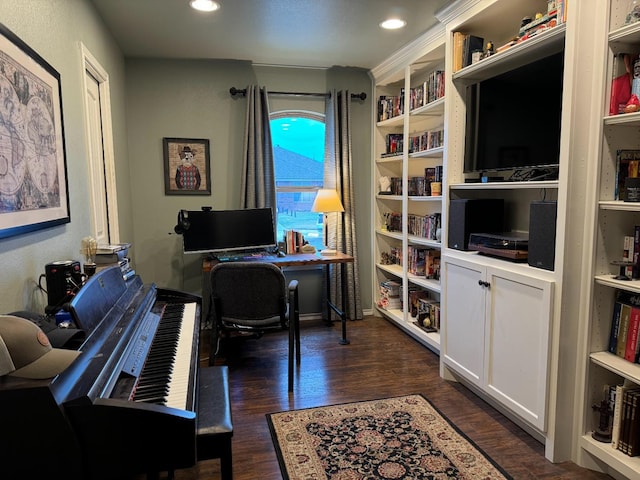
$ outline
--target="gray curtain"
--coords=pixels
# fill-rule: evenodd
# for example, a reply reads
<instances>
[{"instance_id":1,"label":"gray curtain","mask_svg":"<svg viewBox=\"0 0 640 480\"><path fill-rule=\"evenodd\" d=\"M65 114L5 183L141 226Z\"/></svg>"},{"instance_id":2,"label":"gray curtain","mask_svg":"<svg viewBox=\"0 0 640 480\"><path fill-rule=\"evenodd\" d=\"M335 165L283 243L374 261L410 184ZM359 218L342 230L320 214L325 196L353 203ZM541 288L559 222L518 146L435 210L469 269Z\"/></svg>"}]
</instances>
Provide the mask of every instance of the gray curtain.
<instances>
[{"instance_id":1,"label":"gray curtain","mask_svg":"<svg viewBox=\"0 0 640 480\"><path fill-rule=\"evenodd\" d=\"M242 191L241 208L257 208L272 207L275 217L276 207L276 195L274 157L270 130L268 96L266 88L261 88L255 85L250 85L246 89L247 107L243 161Z\"/></svg>"},{"instance_id":2,"label":"gray curtain","mask_svg":"<svg viewBox=\"0 0 640 480\"><path fill-rule=\"evenodd\" d=\"M363 318L361 302L357 247L356 242L355 196L353 190L353 183L351 141L351 99L348 91L338 91L332 90L326 101L324 188L335 188L341 198L345 211L341 213L329 213L327 219L328 227L327 246L354 257L355 263L346 264L347 272L347 318L354 320ZM342 285L338 267L332 267L330 271L331 279L331 288L330 297L335 305L342 305Z\"/></svg>"}]
</instances>

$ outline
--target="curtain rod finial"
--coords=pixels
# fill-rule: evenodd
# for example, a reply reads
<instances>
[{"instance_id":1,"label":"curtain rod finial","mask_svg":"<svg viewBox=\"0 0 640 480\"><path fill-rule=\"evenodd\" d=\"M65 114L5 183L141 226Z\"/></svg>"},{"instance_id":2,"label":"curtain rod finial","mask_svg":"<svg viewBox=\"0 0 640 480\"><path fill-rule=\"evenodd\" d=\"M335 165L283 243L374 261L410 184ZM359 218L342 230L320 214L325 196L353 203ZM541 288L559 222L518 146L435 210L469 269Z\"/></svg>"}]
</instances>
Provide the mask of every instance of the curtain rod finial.
<instances>
[{"instance_id":1,"label":"curtain rod finial","mask_svg":"<svg viewBox=\"0 0 640 480\"><path fill-rule=\"evenodd\" d=\"M242 96L246 95L246 89L238 89L234 87L231 87L229 91L232 97L233 96L238 95L242 95Z\"/></svg>"}]
</instances>

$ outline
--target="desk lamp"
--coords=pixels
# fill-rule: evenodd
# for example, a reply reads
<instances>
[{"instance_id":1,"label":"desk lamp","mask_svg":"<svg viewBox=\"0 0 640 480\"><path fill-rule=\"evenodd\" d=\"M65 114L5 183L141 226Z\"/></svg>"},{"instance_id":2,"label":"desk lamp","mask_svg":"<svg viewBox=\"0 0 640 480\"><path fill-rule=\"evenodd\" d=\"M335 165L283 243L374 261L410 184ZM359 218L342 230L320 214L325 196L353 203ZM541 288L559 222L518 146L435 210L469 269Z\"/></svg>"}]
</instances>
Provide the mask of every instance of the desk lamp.
<instances>
[{"instance_id":1,"label":"desk lamp","mask_svg":"<svg viewBox=\"0 0 640 480\"><path fill-rule=\"evenodd\" d=\"M336 190L332 189L319 189L311 209L312 212L324 213L324 241L328 246L327 230L328 232L327 217L327 213L332 212L344 212L344 208ZM334 249L325 249L320 252L323 255L334 255L338 252ZM336 239L336 245L337 243L337 237Z\"/></svg>"}]
</instances>

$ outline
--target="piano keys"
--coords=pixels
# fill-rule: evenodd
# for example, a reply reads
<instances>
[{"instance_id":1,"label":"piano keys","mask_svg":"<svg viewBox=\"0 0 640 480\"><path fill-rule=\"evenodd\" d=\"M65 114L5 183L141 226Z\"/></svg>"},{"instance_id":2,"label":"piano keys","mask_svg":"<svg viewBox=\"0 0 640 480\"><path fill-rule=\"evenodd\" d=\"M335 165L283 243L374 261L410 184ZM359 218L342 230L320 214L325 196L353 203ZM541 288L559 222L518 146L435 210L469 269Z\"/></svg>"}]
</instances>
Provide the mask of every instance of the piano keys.
<instances>
[{"instance_id":1,"label":"piano keys","mask_svg":"<svg viewBox=\"0 0 640 480\"><path fill-rule=\"evenodd\" d=\"M10 377L0 377L0 422L2 426L0 453L0 478L21 478L112 479L189 467L196 463L196 438L198 350L201 310L201 297L144 284L139 277L124 281L118 267L95 274L78 293L70 305L71 314L78 326L87 330L87 337L80 349L82 353L64 372L52 379L35 381Z\"/></svg>"}]
</instances>

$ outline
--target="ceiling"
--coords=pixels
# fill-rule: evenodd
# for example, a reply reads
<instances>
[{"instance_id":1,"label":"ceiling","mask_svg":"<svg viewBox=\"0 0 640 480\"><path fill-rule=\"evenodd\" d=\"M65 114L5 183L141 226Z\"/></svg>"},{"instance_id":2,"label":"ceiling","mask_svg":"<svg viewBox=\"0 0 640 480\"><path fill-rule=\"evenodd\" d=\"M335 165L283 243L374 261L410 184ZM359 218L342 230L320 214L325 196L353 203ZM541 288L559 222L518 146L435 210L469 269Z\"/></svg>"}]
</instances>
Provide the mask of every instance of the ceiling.
<instances>
[{"instance_id":1,"label":"ceiling","mask_svg":"<svg viewBox=\"0 0 640 480\"><path fill-rule=\"evenodd\" d=\"M91 0L126 57L142 57L188 59L237 59L267 65L317 67L345 66L372 69L402 47L417 38L437 22L434 13L452 0L218 0L222 9L211 13L196 12L188 6L188 0ZM379 23L390 16L400 16L408 22L405 28L394 31L380 29Z\"/></svg>"}]
</instances>

